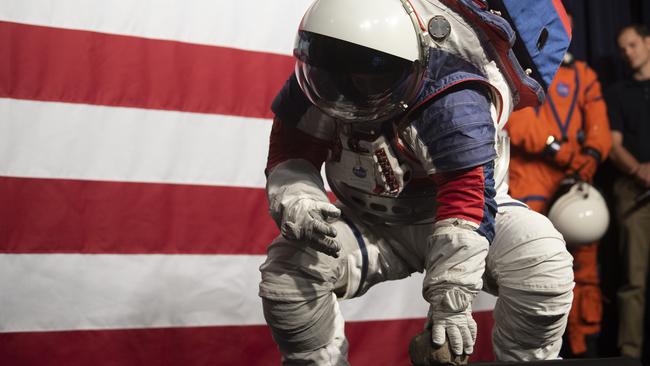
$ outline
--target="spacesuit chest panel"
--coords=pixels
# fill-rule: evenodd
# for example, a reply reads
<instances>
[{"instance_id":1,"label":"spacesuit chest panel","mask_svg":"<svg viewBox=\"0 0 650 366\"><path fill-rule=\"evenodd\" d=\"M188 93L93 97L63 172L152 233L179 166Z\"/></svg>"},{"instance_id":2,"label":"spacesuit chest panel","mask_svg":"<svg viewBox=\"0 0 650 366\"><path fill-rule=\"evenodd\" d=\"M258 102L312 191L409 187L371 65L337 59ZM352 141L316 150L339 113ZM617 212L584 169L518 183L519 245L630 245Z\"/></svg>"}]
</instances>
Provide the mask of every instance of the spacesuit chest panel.
<instances>
[{"instance_id":1,"label":"spacesuit chest panel","mask_svg":"<svg viewBox=\"0 0 650 366\"><path fill-rule=\"evenodd\" d=\"M340 201L359 212L365 221L381 224L399 224L421 222L432 222L435 216L436 208L435 194L436 188L433 181L429 180L424 170L416 160L405 155L403 150L397 147L399 143L391 122L382 125L363 125L340 123L337 128L338 136L330 157L325 164L325 171L330 187ZM413 184L414 179L419 183Z\"/></svg>"},{"instance_id":2,"label":"spacesuit chest panel","mask_svg":"<svg viewBox=\"0 0 650 366\"><path fill-rule=\"evenodd\" d=\"M383 131L387 129L378 124L374 125L358 126L343 123L338 126L338 136L330 158L327 163L328 174L332 175L349 186L366 192L389 197L396 197L401 193L411 177L411 169L396 152L390 134L390 126L387 133Z\"/></svg>"}]
</instances>

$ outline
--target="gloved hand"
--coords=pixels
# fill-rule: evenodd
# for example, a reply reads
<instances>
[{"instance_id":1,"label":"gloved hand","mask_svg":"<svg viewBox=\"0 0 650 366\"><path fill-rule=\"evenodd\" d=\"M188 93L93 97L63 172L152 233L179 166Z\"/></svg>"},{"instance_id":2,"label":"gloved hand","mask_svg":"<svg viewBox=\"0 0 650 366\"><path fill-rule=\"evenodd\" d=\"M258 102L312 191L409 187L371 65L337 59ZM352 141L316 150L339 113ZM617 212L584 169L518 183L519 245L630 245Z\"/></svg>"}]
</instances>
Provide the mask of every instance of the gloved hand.
<instances>
[{"instance_id":1,"label":"gloved hand","mask_svg":"<svg viewBox=\"0 0 650 366\"><path fill-rule=\"evenodd\" d=\"M568 145L557 139L552 135L547 138L545 148L541 151L541 155L551 161L556 165L561 168L567 168L573 160L575 154L572 148Z\"/></svg>"},{"instance_id":2,"label":"gloved hand","mask_svg":"<svg viewBox=\"0 0 650 366\"><path fill-rule=\"evenodd\" d=\"M449 343L452 351L455 355L469 354L473 353L477 332L477 326L472 316L471 307L472 296L459 288L452 288L435 297L431 304L430 314L430 318L432 329L432 342L439 346L445 344L445 336L449 339Z\"/></svg>"},{"instance_id":3,"label":"gloved hand","mask_svg":"<svg viewBox=\"0 0 650 366\"><path fill-rule=\"evenodd\" d=\"M314 249L338 259L338 253L342 246L334 239L337 234L336 230L328 221L328 219L338 218L341 212L337 207L330 203L316 200L309 198L301 198L292 203L289 207L285 208L283 212L280 228L281 233L286 239L305 241Z\"/></svg>"},{"instance_id":4,"label":"gloved hand","mask_svg":"<svg viewBox=\"0 0 650 366\"><path fill-rule=\"evenodd\" d=\"M564 168L570 166L575 157L574 151L567 145L563 145L557 152L553 158L553 160L558 167Z\"/></svg>"},{"instance_id":5,"label":"gloved hand","mask_svg":"<svg viewBox=\"0 0 650 366\"><path fill-rule=\"evenodd\" d=\"M594 156L582 153L575 156L571 161L567 170L567 175L578 175L583 181L587 182L591 182L596 172L598 166L598 162Z\"/></svg>"}]
</instances>

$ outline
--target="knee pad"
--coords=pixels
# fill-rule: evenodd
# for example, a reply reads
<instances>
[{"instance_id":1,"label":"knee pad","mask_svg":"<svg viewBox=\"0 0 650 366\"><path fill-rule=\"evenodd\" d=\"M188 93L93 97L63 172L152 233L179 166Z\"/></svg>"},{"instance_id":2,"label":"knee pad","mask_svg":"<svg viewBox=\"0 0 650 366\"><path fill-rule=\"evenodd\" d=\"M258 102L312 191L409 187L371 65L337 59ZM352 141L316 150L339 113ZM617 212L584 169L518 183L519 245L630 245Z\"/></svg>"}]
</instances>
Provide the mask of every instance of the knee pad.
<instances>
[{"instance_id":1,"label":"knee pad","mask_svg":"<svg viewBox=\"0 0 650 366\"><path fill-rule=\"evenodd\" d=\"M521 361L554 359L558 357L562 342L562 337L566 328L569 311L571 306L572 296L571 290L561 294L534 294L519 290L501 288L497 302L494 310L495 326L493 333L493 343L497 359L501 361Z\"/></svg>"},{"instance_id":2,"label":"knee pad","mask_svg":"<svg viewBox=\"0 0 650 366\"><path fill-rule=\"evenodd\" d=\"M572 305L573 295L572 289L561 293L538 293L516 289L502 288L501 289L495 310L495 317L503 316L503 320L516 325L513 330L520 329L524 331L535 329L552 331L556 327L563 326L561 322L565 323Z\"/></svg>"},{"instance_id":3,"label":"knee pad","mask_svg":"<svg viewBox=\"0 0 650 366\"><path fill-rule=\"evenodd\" d=\"M488 255L486 272L498 289L498 299L494 311L496 324L493 337L496 352L500 360L527 360L555 358L558 354L573 298L573 259L567 250L561 235L544 216L527 209L517 209L497 218L497 234Z\"/></svg>"},{"instance_id":4,"label":"knee pad","mask_svg":"<svg viewBox=\"0 0 650 366\"><path fill-rule=\"evenodd\" d=\"M271 329L273 337L283 353L291 353L312 351L325 346L330 342L336 330L334 326L336 318L340 316L335 298L330 293L308 301L280 301L263 298L262 301L265 320Z\"/></svg>"},{"instance_id":5,"label":"knee pad","mask_svg":"<svg viewBox=\"0 0 650 366\"><path fill-rule=\"evenodd\" d=\"M322 296L331 294L339 277L341 277L344 266L341 265L343 255L337 259L315 251L302 242L291 241L279 236L269 247L267 257L264 263L260 266L260 270L262 279L259 286L259 296L270 300L299 302L311 300Z\"/></svg>"},{"instance_id":6,"label":"knee pad","mask_svg":"<svg viewBox=\"0 0 650 366\"><path fill-rule=\"evenodd\" d=\"M571 291L573 287L573 260L560 233L553 226L547 218L542 215L528 209L518 208L516 211L510 211L505 216L497 218L497 234L488 254L487 263L487 271L499 288L503 287L546 296L551 295L562 296Z\"/></svg>"}]
</instances>

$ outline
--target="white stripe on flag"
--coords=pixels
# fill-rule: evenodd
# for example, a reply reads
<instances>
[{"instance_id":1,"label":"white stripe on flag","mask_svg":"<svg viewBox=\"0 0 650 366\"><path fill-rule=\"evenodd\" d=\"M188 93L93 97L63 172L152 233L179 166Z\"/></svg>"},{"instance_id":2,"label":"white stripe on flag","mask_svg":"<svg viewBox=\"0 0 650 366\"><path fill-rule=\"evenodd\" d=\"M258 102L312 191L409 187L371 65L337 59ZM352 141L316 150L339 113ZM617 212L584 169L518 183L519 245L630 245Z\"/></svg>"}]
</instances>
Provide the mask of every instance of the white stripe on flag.
<instances>
[{"instance_id":1,"label":"white stripe on flag","mask_svg":"<svg viewBox=\"0 0 650 366\"><path fill-rule=\"evenodd\" d=\"M72 179L110 181L196 184L262 188L265 184L264 170L266 163L269 135L272 124L270 120L206 114L47 102L40 102L0 98L0 175L16 177Z\"/></svg>"},{"instance_id":2,"label":"white stripe on flag","mask_svg":"<svg viewBox=\"0 0 650 366\"><path fill-rule=\"evenodd\" d=\"M2 254L0 258L0 293L12 296L0 296L0 332L143 328L264 324L261 303L257 295L257 287L260 276L258 270L264 256L190 255L92 255L70 254L20 255ZM420 297L421 275L417 274L407 279L378 285L361 298L342 302L343 315L350 321L422 318L427 314L427 304ZM475 302L474 311L488 310L492 308L495 299L483 293Z\"/></svg>"},{"instance_id":3,"label":"white stripe on flag","mask_svg":"<svg viewBox=\"0 0 650 366\"><path fill-rule=\"evenodd\" d=\"M37 25L99 32L228 47L290 55L293 48L294 37L303 14L310 4L311 0L244 1L184 0L165 0L149 1L115 0L108 1L96 0L3 0L0 9L0 20Z\"/></svg>"}]
</instances>

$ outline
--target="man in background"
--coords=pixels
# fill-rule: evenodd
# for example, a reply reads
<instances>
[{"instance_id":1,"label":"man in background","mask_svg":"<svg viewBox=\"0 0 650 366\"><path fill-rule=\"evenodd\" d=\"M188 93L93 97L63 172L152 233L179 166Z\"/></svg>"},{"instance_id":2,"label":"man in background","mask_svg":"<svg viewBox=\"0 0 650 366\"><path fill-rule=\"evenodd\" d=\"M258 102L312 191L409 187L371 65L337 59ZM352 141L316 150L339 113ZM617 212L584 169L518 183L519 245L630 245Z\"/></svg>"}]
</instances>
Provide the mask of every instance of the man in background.
<instances>
[{"instance_id":1,"label":"man in background","mask_svg":"<svg viewBox=\"0 0 650 366\"><path fill-rule=\"evenodd\" d=\"M621 81L614 85L608 95L607 100L612 129L612 149L610 159L622 174L614 183L614 194L616 202L616 212L620 236L619 243L623 272L623 282L618 292L619 328L618 345L622 355L637 358L641 357L643 341L645 298L650 244L650 205L643 195L650 190L650 36L646 27L641 25L626 26L619 34L617 41L622 54L632 71L632 78Z\"/></svg>"},{"instance_id":2,"label":"man in background","mask_svg":"<svg viewBox=\"0 0 650 366\"><path fill-rule=\"evenodd\" d=\"M546 215L552 203L551 199L565 178L572 177L591 183L598 166L607 156L611 145L611 139L606 109L597 75L586 63L576 59L568 52L549 89L545 103L539 108L527 108L513 113L506 127L511 139L510 192L513 197L527 203L530 208ZM574 271L575 283L573 305L569 316L564 357L597 357L596 344L602 317L602 306L597 265L597 242L579 246L568 243L574 259Z\"/></svg>"}]
</instances>

